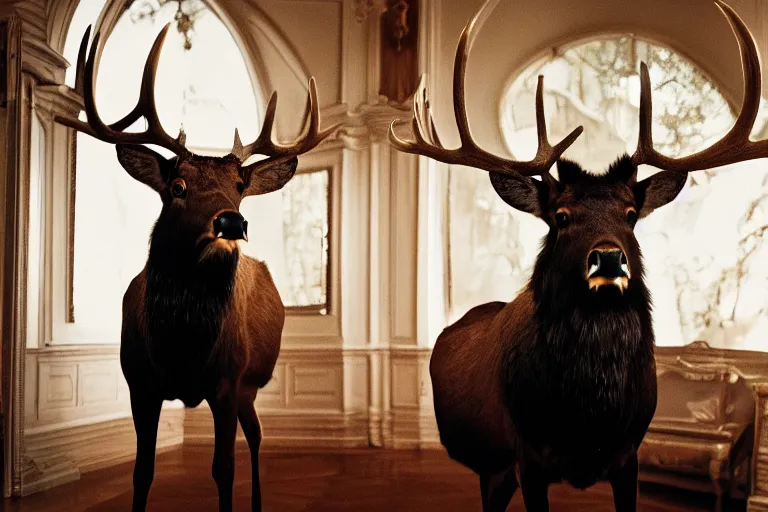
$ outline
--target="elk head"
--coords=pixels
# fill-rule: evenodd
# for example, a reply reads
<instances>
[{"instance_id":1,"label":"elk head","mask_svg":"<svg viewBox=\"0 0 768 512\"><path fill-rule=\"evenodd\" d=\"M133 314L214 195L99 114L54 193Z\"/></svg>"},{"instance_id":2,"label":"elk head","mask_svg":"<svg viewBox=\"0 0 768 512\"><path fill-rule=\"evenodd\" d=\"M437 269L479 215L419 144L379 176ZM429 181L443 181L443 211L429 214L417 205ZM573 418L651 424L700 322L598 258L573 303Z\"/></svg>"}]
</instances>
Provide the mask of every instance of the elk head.
<instances>
[{"instance_id":1,"label":"elk head","mask_svg":"<svg viewBox=\"0 0 768 512\"><path fill-rule=\"evenodd\" d=\"M169 27L168 23L157 37L150 51L143 73L139 100L130 113L115 123L107 125L100 118L94 100L95 74L94 70L99 44L99 33L95 36L86 60L85 58L91 27L86 30L79 49L75 90L82 95L87 122L57 116L59 122L103 141L115 144L118 160L131 177L157 191L162 201L162 210L153 230L150 257L165 259L170 268L183 268L185 263L193 265L216 255L236 254L238 240L247 240L247 222L239 212L240 201L246 196L265 194L281 189L294 175L298 163L297 156L314 148L334 130L335 126L319 132L319 116L317 94L314 78L310 78L307 110L302 134L291 145L280 145L271 140L278 93L273 93L269 101L261 133L253 143L243 146L236 129L232 152L224 157L199 156L187 151L183 131L175 139L165 132L158 117L154 95L154 86L160 52ZM144 132L137 133L124 131L141 117L145 117L148 127ZM168 159L143 145L153 144L171 151L176 155ZM242 163L255 153L269 157L248 165Z\"/></svg>"},{"instance_id":2,"label":"elk head","mask_svg":"<svg viewBox=\"0 0 768 512\"><path fill-rule=\"evenodd\" d=\"M768 141L752 142L748 138L757 115L761 89L760 61L755 43L745 24L730 7L720 0L714 1L728 20L739 41L744 73L745 90L742 109L732 130L721 140L701 152L678 159L666 157L653 149L651 129L652 113L650 80L646 63L641 64L640 128L637 150L633 155L620 157L605 174L595 174L584 171L580 166L560 157L584 130L577 128L555 146L549 144L543 111L543 77L539 76L536 97L538 151L531 161L517 161L493 155L481 149L472 138L467 118L464 94L466 66L474 32L491 13L487 5L498 0L489 0L466 26L459 41L455 59L453 85L454 112L461 143L458 149L446 149L441 143L433 122L423 76L415 95L412 128L415 141L406 141L395 135L396 119L390 127L389 137L393 146L404 152L426 156L445 163L474 167L488 172L494 190L510 206L538 217L548 224L549 230L536 263L532 280L534 290L557 294L559 299L569 295L579 297L609 297L633 290L645 295L641 254L633 229L637 221L674 199L686 184L688 172L716 167L745 160L768 157ZM652 165L663 171L637 182L637 169L640 164ZM548 172L555 163L558 168L559 180Z\"/></svg>"}]
</instances>

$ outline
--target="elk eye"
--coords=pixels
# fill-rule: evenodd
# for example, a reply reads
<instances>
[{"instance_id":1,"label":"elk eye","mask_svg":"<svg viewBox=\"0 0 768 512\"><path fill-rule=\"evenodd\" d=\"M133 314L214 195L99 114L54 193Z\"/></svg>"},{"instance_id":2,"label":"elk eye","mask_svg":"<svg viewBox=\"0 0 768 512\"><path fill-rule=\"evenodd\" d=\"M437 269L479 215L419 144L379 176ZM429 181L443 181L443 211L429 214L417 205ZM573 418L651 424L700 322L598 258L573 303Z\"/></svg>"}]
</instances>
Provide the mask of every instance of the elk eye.
<instances>
[{"instance_id":1,"label":"elk eye","mask_svg":"<svg viewBox=\"0 0 768 512\"><path fill-rule=\"evenodd\" d=\"M628 224L633 227L634 227L638 219L638 215L635 209L633 208L628 208L626 212L627 220Z\"/></svg>"},{"instance_id":2,"label":"elk eye","mask_svg":"<svg viewBox=\"0 0 768 512\"><path fill-rule=\"evenodd\" d=\"M185 182L182 178L178 178L172 181L171 188L171 192L173 197L180 198L184 198L186 195L187 187Z\"/></svg>"},{"instance_id":3,"label":"elk eye","mask_svg":"<svg viewBox=\"0 0 768 512\"><path fill-rule=\"evenodd\" d=\"M241 181L237 183L237 189L240 195L244 194L245 186L244 182Z\"/></svg>"},{"instance_id":4,"label":"elk eye","mask_svg":"<svg viewBox=\"0 0 768 512\"><path fill-rule=\"evenodd\" d=\"M570 224L570 216L566 210L560 210L556 212L555 217L556 224L559 229L562 229L566 227Z\"/></svg>"}]
</instances>

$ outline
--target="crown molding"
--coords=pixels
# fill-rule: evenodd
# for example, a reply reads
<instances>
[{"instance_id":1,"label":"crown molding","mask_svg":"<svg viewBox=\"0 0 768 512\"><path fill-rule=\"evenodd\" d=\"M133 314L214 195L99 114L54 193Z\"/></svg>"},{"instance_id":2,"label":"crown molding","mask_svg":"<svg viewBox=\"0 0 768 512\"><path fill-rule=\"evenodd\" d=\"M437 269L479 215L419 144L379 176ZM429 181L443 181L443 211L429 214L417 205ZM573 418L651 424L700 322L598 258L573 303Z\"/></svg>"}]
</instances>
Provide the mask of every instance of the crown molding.
<instances>
[{"instance_id":1,"label":"crown molding","mask_svg":"<svg viewBox=\"0 0 768 512\"><path fill-rule=\"evenodd\" d=\"M410 118L410 100L402 104L388 102L383 96L377 103L365 103L353 109L347 109L341 117L340 112L336 114L341 124L336 136L343 141L347 148L353 150L362 150L374 143L386 142L389 127L393 120Z\"/></svg>"},{"instance_id":2,"label":"crown molding","mask_svg":"<svg viewBox=\"0 0 768 512\"><path fill-rule=\"evenodd\" d=\"M77 119L80 111L83 109L83 100L74 90L67 86L63 85L45 85L35 87L31 106L48 119L52 121L55 115L65 116L72 119Z\"/></svg>"}]
</instances>

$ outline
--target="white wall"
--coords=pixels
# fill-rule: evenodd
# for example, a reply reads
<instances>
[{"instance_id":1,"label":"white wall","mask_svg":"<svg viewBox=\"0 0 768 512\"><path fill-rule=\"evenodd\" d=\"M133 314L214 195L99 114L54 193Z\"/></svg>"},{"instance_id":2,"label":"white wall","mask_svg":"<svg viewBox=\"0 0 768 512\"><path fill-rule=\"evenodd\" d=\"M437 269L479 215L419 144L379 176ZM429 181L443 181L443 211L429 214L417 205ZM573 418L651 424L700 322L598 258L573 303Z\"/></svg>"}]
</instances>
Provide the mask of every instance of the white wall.
<instances>
[{"instance_id":1,"label":"white wall","mask_svg":"<svg viewBox=\"0 0 768 512\"><path fill-rule=\"evenodd\" d=\"M297 134L309 75L317 78L323 123L344 122L343 131L301 162L330 161L336 165L336 188L333 192L332 313L323 317L289 316L275 378L258 399L267 443L336 446L433 446L437 444L428 374L429 346L440 327L442 283L430 263L435 262L441 211L441 166L393 151L386 141L386 130L393 117L408 118L411 105L390 105L378 98L378 24L375 19L358 23L353 16L353 0L222 0L214 5L262 80L261 98L279 89L277 136L283 139ZM578 2L508 0L500 4L479 36L469 64L469 81L467 93L473 132L484 147L503 152L497 110L507 79L548 46L598 31L630 28L668 44L703 66L736 102L741 98L741 75L736 44L722 15L706 0L582 0ZM60 481L44 472L54 458L75 468L65 474L76 475L104 453L89 452L85 461L59 449L41 450L43 439L55 431L60 439L85 435L71 425L103 425L105 410L124 420L130 415L120 387L116 353L93 347L93 352L66 354L43 348L27 351L27 385L20 395L28 410L25 416L32 433L45 426L46 436L31 436L27 451L44 473L28 476L27 493ZM25 42L22 51L25 75L34 84L35 100L28 105L27 117L34 106L49 129L46 141L51 157L43 176L47 219L68 213L69 132L52 121L53 112L77 112L78 98L54 84L63 84L65 64L60 57L68 21L78 0L16 0L10 4L21 18ZM461 29L480 4L480 0L423 0L422 7L420 71L429 72L438 127L447 146L457 142L452 116L450 87L454 51ZM64 248L51 254L43 275L52 305L42 323L42 333L49 333L53 316L64 316L67 230L50 233L50 242ZM768 46L765 6L758 0L732 0L754 31L764 55ZM172 435L210 443L213 429L206 410L186 411L185 434L172 429ZM125 0L110 3L102 19L107 32ZM92 395L89 386L110 383L116 378L114 392ZM93 367L111 369L96 380L88 376ZM109 461L126 455L107 455Z\"/></svg>"}]
</instances>

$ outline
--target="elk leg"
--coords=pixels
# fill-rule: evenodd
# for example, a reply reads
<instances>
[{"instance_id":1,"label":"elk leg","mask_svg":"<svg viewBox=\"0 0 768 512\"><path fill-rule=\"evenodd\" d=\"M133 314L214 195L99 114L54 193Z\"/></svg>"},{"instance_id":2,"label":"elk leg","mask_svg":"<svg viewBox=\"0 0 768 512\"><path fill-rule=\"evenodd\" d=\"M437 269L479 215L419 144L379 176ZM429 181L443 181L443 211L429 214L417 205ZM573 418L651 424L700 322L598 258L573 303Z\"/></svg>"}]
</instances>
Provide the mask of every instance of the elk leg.
<instances>
[{"instance_id":1,"label":"elk leg","mask_svg":"<svg viewBox=\"0 0 768 512\"><path fill-rule=\"evenodd\" d=\"M481 490L483 512L505 512L518 486L518 482L515 475L514 466L505 471L496 474L480 476Z\"/></svg>"},{"instance_id":2,"label":"elk leg","mask_svg":"<svg viewBox=\"0 0 768 512\"><path fill-rule=\"evenodd\" d=\"M254 406L255 394L249 394L240 398L238 406L238 418L248 444L251 458L252 478L252 486L251 507L253 512L260 512L262 507L261 500L260 482L259 473L259 451L262 438L261 425Z\"/></svg>"},{"instance_id":3,"label":"elk leg","mask_svg":"<svg viewBox=\"0 0 768 512\"><path fill-rule=\"evenodd\" d=\"M137 441L136 457L133 474L133 495L132 512L141 512L145 510L149 492L154 477L155 455L159 418L163 400L159 397L150 394L131 391L130 396L132 415Z\"/></svg>"},{"instance_id":4,"label":"elk leg","mask_svg":"<svg viewBox=\"0 0 768 512\"><path fill-rule=\"evenodd\" d=\"M629 457L623 466L615 470L609 475L609 479L613 492L615 508L617 512L635 512L637 507L638 477L638 471L639 473L637 454L635 453Z\"/></svg>"},{"instance_id":5,"label":"elk leg","mask_svg":"<svg viewBox=\"0 0 768 512\"><path fill-rule=\"evenodd\" d=\"M542 469L535 465L530 463L526 464L521 459L520 472L520 487L522 492L525 508L527 512L549 512L548 495L548 491L549 481L546 474Z\"/></svg>"},{"instance_id":6,"label":"elk leg","mask_svg":"<svg viewBox=\"0 0 768 512\"><path fill-rule=\"evenodd\" d=\"M218 489L219 499L219 512L231 512L233 504L233 491L235 460L235 442L237 430L237 405L233 392L220 397L208 400L213 415L215 440L214 454L212 466L212 475Z\"/></svg>"}]
</instances>

